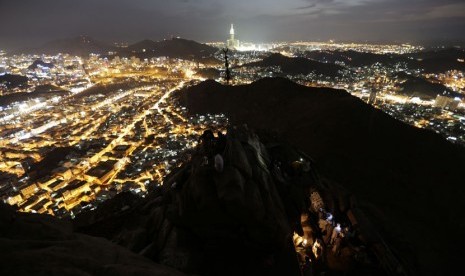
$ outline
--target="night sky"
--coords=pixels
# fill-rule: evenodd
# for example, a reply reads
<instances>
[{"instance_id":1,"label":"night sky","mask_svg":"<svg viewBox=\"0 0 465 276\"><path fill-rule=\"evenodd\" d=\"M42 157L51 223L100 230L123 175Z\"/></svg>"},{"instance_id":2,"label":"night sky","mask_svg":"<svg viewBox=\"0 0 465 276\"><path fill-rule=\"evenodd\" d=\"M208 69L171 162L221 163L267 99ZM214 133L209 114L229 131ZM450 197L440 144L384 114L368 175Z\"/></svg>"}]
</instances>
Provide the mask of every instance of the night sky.
<instances>
[{"instance_id":1,"label":"night sky","mask_svg":"<svg viewBox=\"0 0 465 276\"><path fill-rule=\"evenodd\" d=\"M209 0L0 0L0 48L22 47L40 44L53 39L72 37L83 34L108 42L133 42L147 38L157 40L174 36L178 36L203 42L210 41L224 41L229 32L229 23L235 23L238 39L248 41L291 41L298 40L325 41L331 39L338 41L385 41L418 43L431 40L442 41L460 40L465 28L465 0L231 0L227 1Z\"/></svg>"}]
</instances>

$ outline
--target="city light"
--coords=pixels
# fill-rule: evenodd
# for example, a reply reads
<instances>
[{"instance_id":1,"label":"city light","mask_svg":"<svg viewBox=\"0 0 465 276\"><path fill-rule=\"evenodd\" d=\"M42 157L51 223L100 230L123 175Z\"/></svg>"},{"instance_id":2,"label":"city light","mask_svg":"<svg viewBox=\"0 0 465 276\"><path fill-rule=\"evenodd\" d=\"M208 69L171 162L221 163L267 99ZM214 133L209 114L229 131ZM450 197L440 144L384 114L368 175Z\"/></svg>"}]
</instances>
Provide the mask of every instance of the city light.
<instances>
[{"instance_id":1,"label":"city light","mask_svg":"<svg viewBox=\"0 0 465 276\"><path fill-rule=\"evenodd\" d=\"M302 85L343 89L391 115L418 128L432 129L454 143L465 144L465 131L463 127L463 105L464 73L454 69L440 74L428 74L396 61L390 64L374 63L366 65L351 65L353 58L343 53L353 53L383 55L406 55L423 51L424 47L405 44L381 44L314 42L250 43L238 41L240 34L231 26L227 42L207 43L219 48L213 56L217 62L164 57L147 58L91 55L87 57L78 57L66 54L52 55L17 55L0 57L0 64L9 72L28 76L30 86L13 90L1 86L2 94L29 93L30 87L45 88L52 91L33 98L1 106L0 127L0 145L4 154L0 160L0 172L9 173L11 180L0 187L6 191L2 200L18 207L20 211L44 213L60 216L77 215L82 208L95 208L101 202L125 190L143 196L151 185L162 185L164 176L182 164L184 154L197 145L196 137L207 127L224 131L228 119L220 113L188 117L185 107L180 106L173 96L176 91L209 78L202 74L203 70L218 72L215 78L218 82L224 80L223 47L230 47L232 51L228 54L232 65L232 85L247 84L264 77L286 77ZM331 62L311 56L315 53L340 53L339 59L331 61L339 69L330 75L313 70L291 74L283 64L260 66L261 62L272 56L281 60L311 62L323 67ZM453 97L443 94L428 98L421 95L406 96L401 87L407 83L405 78L421 78L433 83L438 83L458 94ZM60 157L56 166L45 172L29 171L28 162L39 163L54 155L54 148L71 149ZM39 60L47 65L31 69L30 65ZM309 241L301 236L298 241L306 246ZM333 222L333 215L327 213L326 221ZM318 248L318 242L313 242L313 248ZM36 189L40 195L33 194Z\"/></svg>"}]
</instances>

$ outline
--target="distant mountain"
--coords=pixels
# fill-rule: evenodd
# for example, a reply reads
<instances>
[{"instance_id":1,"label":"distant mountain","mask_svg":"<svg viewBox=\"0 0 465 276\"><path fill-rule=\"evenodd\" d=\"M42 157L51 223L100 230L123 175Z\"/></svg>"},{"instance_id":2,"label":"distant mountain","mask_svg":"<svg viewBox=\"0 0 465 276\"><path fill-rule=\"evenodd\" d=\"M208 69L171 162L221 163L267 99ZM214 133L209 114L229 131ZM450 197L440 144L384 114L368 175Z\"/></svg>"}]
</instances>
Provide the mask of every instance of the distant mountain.
<instances>
[{"instance_id":1,"label":"distant mountain","mask_svg":"<svg viewBox=\"0 0 465 276\"><path fill-rule=\"evenodd\" d=\"M403 73L398 75L401 82L397 85L400 89L400 93L412 97L417 97L428 100L435 99L438 94L445 95L452 97L459 97L463 99L464 95L453 91L445 86L439 83L433 83L424 78L412 76Z\"/></svg>"},{"instance_id":2,"label":"distant mountain","mask_svg":"<svg viewBox=\"0 0 465 276\"><path fill-rule=\"evenodd\" d=\"M220 70L213 68L205 68L197 70L196 74L200 76L201 77L208 79L217 79L221 77L221 73Z\"/></svg>"},{"instance_id":3,"label":"distant mountain","mask_svg":"<svg viewBox=\"0 0 465 276\"><path fill-rule=\"evenodd\" d=\"M313 158L323 178L337 183L356 195L364 211L373 222L375 227L394 248L396 255L402 259L416 258L420 275L434 275L449 274L461 268L461 245L465 244L463 216L465 192L465 176L462 172L465 161L465 148L450 143L435 133L405 124L374 108L344 91L325 88L312 88L298 85L285 79L275 78L260 80L249 85L235 86L225 86L213 81L206 81L177 93L181 103L186 106L191 114L224 113L234 125L245 123L251 127L282 138L301 149Z\"/></svg>"},{"instance_id":4,"label":"distant mountain","mask_svg":"<svg viewBox=\"0 0 465 276\"><path fill-rule=\"evenodd\" d=\"M23 52L27 53L40 54L50 54L52 55L60 53L65 53L73 55L82 56L87 56L92 53L99 54L106 54L110 51L114 51L116 47L106 43L95 40L93 38L86 36L78 36L78 37L56 40L47 43L39 47L24 50Z\"/></svg>"},{"instance_id":5,"label":"distant mountain","mask_svg":"<svg viewBox=\"0 0 465 276\"><path fill-rule=\"evenodd\" d=\"M399 55L391 54L383 54L365 53L351 50L345 51L329 51L323 50L321 51L309 51L304 53L303 56L309 58L322 62L327 62L331 63L340 62L344 62L347 66L358 67L369 66L376 63L381 63L387 65L392 65L399 62L406 61L407 58Z\"/></svg>"},{"instance_id":6,"label":"distant mountain","mask_svg":"<svg viewBox=\"0 0 465 276\"><path fill-rule=\"evenodd\" d=\"M145 51L150 50L155 48L157 44L157 42L147 39L146 39L130 45L126 48L123 49L129 51L127 52L136 53L142 53Z\"/></svg>"},{"instance_id":7,"label":"distant mountain","mask_svg":"<svg viewBox=\"0 0 465 276\"><path fill-rule=\"evenodd\" d=\"M28 81L28 78L24 76L20 75L8 74L3 74L5 75L0 75L0 84L4 85L8 88L12 88L24 85L26 85Z\"/></svg>"},{"instance_id":8,"label":"distant mountain","mask_svg":"<svg viewBox=\"0 0 465 276\"><path fill-rule=\"evenodd\" d=\"M45 93L49 92L58 93L68 93L70 92L58 86L51 84L43 84L45 85L40 85L36 86L33 92L38 93Z\"/></svg>"},{"instance_id":9,"label":"distant mountain","mask_svg":"<svg viewBox=\"0 0 465 276\"><path fill-rule=\"evenodd\" d=\"M415 53L405 55L413 57L415 58L426 59L439 59L437 58L446 59L453 59L457 60L458 59L465 58L465 49L461 48L445 48L443 49L439 49L427 50Z\"/></svg>"},{"instance_id":10,"label":"distant mountain","mask_svg":"<svg viewBox=\"0 0 465 276\"><path fill-rule=\"evenodd\" d=\"M44 67L53 68L54 66L54 64L52 63L47 63L39 59L35 60L28 68L28 69L33 70L38 68L39 66Z\"/></svg>"},{"instance_id":11,"label":"distant mountain","mask_svg":"<svg viewBox=\"0 0 465 276\"><path fill-rule=\"evenodd\" d=\"M140 58L146 58L166 56L166 57L188 59L202 59L209 58L219 50L213 47L190 40L178 38L174 38L172 39L155 42L151 40L144 40L129 46L119 52L120 55L129 56L136 56Z\"/></svg>"},{"instance_id":12,"label":"distant mountain","mask_svg":"<svg viewBox=\"0 0 465 276\"><path fill-rule=\"evenodd\" d=\"M400 93L412 97L417 97L428 100L434 99L439 94L445 93L450 95L451 93L455 94L454 92L441 84L433 83L421 78L411 78L400 84ZM458 92L457 95L461 95Z\"/></svg>"},{"instance_id":13,"label":"distant mountain","mask_svg":"<svg viewBox=\"0 0 465 276\"><path fill-rule=\"evenodd\" d=\"M350 50L348 51L313 51L305 52L302 56L323 62L335 63L336 62L344 62L346 65L354 67L370 66L376 63L380 63L388 66L392 66L400 62L407 64L410 68L423 70L428 73L439 73L451 70L465 70L465 64L463 61L465 58L465 53L464 49L450 48L451 49L432 50L406 54L381 54L367 53Z\"/></svg>"},{"instance_id":14,"label":"distant mountain","mask_svg":"<svg viewBox=\"0 0 465 276\"><path fill-rule=\"evenodd\" d=\"M30 92L24 92L14 93L6 95L0 96L0 106L6 106L13 103L25 101L38 98L51 98L55 96L62 96L70 94L70 92L63 89L53 85L47 84L45 85L40 85L35 87L34 91Z\"/></svg>"},{"instance_id":15,"label":"distant mountain","mask_svg":"<svg viewBox=\"0 0 465 276\"><path fill-rule=\"evenodd\" d=\"M447 48L449 49L432 50L416 53L405 55L413 59L410 63L414 66L424 70L429 73L441 73L450 70L456 70L465 71L465 49L457 48Z\"/></svg>"},{"instance_id":16,"label":"distant mountain","mask_svg":"<svg viewBox=\"0 0 465 276\"><path fill-rule=\"evenodd\" d=\"M302 74L306 75L313 72L318 75L322 75L331 77L335 77L340 75L339 71L345 69L341 66L329 63L325 63L300 57L293 58L284 56L278 53L274 53L269 56L265 58L261 61L250 63L243 66L250 67L265 67L279 66L284 74L295 75Z\"/></svg>"}]
</instances>

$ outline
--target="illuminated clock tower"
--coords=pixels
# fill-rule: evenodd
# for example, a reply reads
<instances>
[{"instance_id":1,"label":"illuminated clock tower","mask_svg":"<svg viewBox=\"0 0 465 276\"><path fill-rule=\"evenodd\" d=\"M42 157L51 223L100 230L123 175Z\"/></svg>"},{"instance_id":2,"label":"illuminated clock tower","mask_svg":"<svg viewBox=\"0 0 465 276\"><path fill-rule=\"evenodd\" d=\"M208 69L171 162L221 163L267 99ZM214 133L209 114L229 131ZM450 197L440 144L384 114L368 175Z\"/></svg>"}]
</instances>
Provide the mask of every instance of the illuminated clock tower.
<instances>
[{"instance_id":1,"label":"illuminated clock tower","mask_svg":"<svg viewBox=\"0 0 465 276\"><path fill-rule=\"evenodd\" d=\"M239 41L235 39L235 32L233 24L231 24L230 33L229 31L230 36L226 44L227 48L234 49L238 48L239 46Z\"/></svg>"},{"instance_id":2,"label":"illuminated clock tower","mask_svg":"<svg viewBox=\"0 0 465 276\"><path fill-rule=\"evenodd\" d=\"M233 41L236 39L234 37L235 33L233 24L231 24L230 33L230 40Z\"/></svg>"}]
</instances>

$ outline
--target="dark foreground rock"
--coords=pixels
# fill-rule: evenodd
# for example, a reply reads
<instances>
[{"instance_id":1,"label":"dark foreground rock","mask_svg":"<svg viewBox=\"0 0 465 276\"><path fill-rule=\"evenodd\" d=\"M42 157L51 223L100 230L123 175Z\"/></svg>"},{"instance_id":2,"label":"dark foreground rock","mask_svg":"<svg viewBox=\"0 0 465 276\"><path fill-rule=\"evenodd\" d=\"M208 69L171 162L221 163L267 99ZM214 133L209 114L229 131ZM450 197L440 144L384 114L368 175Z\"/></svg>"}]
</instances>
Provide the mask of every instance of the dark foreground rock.
<instances>
[{"instance_id":1,"label":"dark foreground rock","mask_svg":"<svg viewBox=\"0 0 465 276\"><path fill-rule=\"evenodd\" d=\"M77 233L73 231L73 227L70 221L64 221L48 216L22 213L18 213L3 204L0 208L0 275L163 275L168 276L185 275L175 270L155 263L105 239Z\"/></svg>"}]
</instances>

